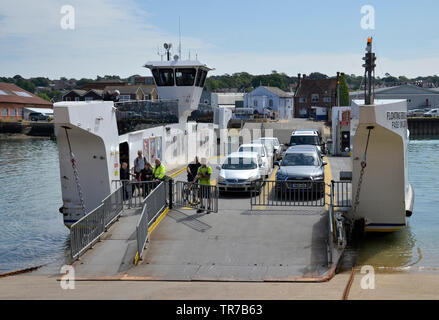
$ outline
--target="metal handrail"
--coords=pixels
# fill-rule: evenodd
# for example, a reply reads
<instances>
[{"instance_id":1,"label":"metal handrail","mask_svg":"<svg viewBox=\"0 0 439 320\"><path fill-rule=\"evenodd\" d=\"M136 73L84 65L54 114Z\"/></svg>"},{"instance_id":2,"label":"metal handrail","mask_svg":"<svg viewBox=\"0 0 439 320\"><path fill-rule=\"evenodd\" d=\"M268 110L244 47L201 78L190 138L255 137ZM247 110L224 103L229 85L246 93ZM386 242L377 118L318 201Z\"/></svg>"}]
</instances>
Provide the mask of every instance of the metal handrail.
<instances>
[{"instance_id":1,"label":"metal handrail","mask_svg":"<svg viewBox=\"0 0 439 320\"><path fill-rule=\"evenodd\" d=\"M118 219L123 210L123 187L121 186L104 199L99 206L74 223L70 228L71 256L73 260L77 259L88 249L93 246L94 243L98 241L111 223Z\"/></svg>"},{"instance_id":2,"label":"metal handrail","mask_svg":"<svg viewBox=\"0 0 439 320\"><path fill-rule=\"evenodd\" d=\"M136 226L137 240L137 252L136 257L141 258L145 247L148 240L148 234L149 228L166 206L166 193L165 182L161 182L143 201L142 213Z\"/></svg>"}]
</instances>

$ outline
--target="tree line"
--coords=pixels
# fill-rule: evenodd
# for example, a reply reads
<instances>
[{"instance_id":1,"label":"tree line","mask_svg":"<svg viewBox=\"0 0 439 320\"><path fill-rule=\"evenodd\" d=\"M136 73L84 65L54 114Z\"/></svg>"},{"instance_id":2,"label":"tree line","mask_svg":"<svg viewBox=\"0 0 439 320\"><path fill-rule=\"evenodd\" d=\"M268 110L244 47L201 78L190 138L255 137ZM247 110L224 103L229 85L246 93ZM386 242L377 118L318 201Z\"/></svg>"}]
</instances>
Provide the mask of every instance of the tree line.
<instances>
[{"instance_id":1,"label":"tree line","mask_svg":"<svg viewBox=\"0 0 439 320\"><path fill-rule=\"evenodd\" d=\"M297 76L289 76L285 73L280 73L274 70L269 74L255 75L245 72L240 72L231 74L215 75L208 77L205 84L206 89L210 91L216 91L233 88L241 92L249 92L261 85L277 87L287 92L290 86L296 84L298 80ZM63 81L64 85L62 89L58 90L51 90L49 86L53 81L46 77L38 77L26 79L19 75L12 77L0 77L0 82L13 83L27 91L36 94L42 98L51 101L60 101L62 96L66 91L74 89L82 89L82 86L87 83L104 80L113 80L128 81L128 78L122 78L116 75L112 75L98 76L94 79L88 78L82 78L78 80L73 78L69 79L62 77L59 80ZM426 82L435 87L439 87L439 76L435 75L433 76L410 78L403 76L393 76L387 73L383 78L376 77L375 82L376 86L388 86L409 83L419 83ZM363 76L358 76L353 74L349 75L345 74L344 80L349 91L354 91L359 90L364 83ZM311 79L325 79L330 78L328 75L317 72L312 72L306 76ZM335 75L330 77L335 78Z\"/></svg>"}]
</instances>

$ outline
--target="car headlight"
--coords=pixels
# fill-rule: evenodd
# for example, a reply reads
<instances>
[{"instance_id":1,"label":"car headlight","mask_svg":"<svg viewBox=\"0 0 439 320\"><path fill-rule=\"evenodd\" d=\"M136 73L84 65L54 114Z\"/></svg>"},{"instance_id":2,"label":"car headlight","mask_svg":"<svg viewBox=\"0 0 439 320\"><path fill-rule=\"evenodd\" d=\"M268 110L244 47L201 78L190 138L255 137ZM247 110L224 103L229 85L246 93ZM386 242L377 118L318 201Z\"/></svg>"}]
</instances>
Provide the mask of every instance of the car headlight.
<instances>
[{"instance_id":1,"label":"car headlight","mask_svg":"<svg viewBox=\"0 0 439 320\"><path fill-rule=\"evenodd\" d=\"M225 182L225 178L222 176L218 176L218 183L224 183Z\"/></svg>"},{"instance_id":2,"label":"car headlight","mask_svg":"<svg viewBox=\"0 0 439 320\"><path fill-rule=\"evenodd\" d=\"M251 181L255 181L259 179L260 178L256 175L250 177L246 180Z\"/></svg>"},{"instance_id":3,"label":"car headlight","mask_svg":"<svg viewBox=\"0 0 439 320\"><path fill-rule=\"evenodd\" d=\"M319 175L315 175L311 177L312 179L312 180L316 181L323 180L324 178L323 174L317 174Z\"/></svg>"}]
</instances>

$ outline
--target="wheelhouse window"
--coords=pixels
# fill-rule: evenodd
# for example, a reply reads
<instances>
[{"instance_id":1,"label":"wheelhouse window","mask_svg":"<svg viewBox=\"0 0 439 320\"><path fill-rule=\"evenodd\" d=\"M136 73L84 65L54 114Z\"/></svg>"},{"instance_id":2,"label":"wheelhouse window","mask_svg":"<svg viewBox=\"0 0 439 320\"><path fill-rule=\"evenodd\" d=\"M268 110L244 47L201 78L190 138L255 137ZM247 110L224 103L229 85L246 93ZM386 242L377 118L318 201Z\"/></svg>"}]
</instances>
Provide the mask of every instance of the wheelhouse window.
<instances>
[{"instance_id":1,"label":"wheelhouse window","mask_svg":"<svg viewBox=\"0 0 439 320\"><path fill-rule=\"evenodd\" d=\"M173 69L153 69L152 72L153 75L157 86L174 86L174 73Z\"/></svg>"},{"instance_id":2,"label":"wheelhouse window","mask_svg":"<svg viewBox=\"0 0 439 320\"><path fill-rule=\"evenodd\" d=\"M195 85L199 87L204 87L205 82L207 74L207 71L200 69L199 68L197 75L197 77Z\"/></svg>"},{"instance_id":3,"label":"wheelhouse window","mask_svg":"<svg viewBox=\"0 0 439 320\"><path fill-rule=\"evenodd\" d=\"M195 81L196 73L196 69L194 68L177 68L175 72L176 81L176 85L179 86L193 86Z\"/></svg>"}]
</instances>

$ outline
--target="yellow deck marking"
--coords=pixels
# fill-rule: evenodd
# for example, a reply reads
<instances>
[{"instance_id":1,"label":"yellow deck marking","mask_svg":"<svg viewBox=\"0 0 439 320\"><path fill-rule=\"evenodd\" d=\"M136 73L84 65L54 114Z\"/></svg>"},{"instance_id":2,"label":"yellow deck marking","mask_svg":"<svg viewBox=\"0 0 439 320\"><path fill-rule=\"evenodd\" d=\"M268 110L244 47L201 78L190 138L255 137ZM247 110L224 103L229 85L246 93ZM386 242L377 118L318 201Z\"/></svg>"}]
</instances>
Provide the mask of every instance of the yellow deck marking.
<instances>
[{"instance_id":1,"label":"yellow deck marking","mask_svg":"<svg viewBox=\"0 0 439 320\"><path fill-rule=\"evenodd\" d=\"M274 183L270 183L268 187L268 189L266 193L265 194L264 199L264 203L268 203L268 198L271 192L274 185ZM268 180L270 181L274 181L275 179L276 173L279 167L276 167L273 171ZM265 206L254 206L255 210L263 210L267 207Z\"/></svg>"},{"instance_id":2,"label":"yellow deck marking","mask_svg":"<svg viewBox=\"0 0 439 320\"><path fill-rule=\"evenodd\" d=\"M325 186L325 209L328 210L329 210L330 197L331 187L330 187L332 179L332 172L329 159L325 156L323 159L324 162L325 160L328 164L324 167L325 181L324 180Z\"/></svg>"}]
</instances>

